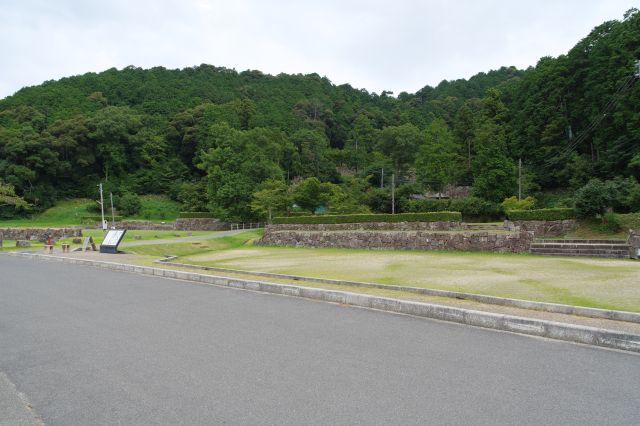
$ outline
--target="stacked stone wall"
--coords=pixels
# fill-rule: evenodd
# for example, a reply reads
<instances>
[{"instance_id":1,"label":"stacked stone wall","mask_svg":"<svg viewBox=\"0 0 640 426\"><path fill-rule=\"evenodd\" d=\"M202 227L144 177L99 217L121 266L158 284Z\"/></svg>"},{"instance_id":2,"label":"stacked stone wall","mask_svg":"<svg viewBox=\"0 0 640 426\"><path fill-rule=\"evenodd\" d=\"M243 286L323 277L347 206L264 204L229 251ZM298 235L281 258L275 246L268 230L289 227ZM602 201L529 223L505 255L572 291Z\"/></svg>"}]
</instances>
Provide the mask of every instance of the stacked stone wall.
<instances>
[{"instance_id":1,"label":"stacked stone wall","mask_svg":"<svg viewBox=\"0 0 640 426\"><path fill-rule=\"evenodd\" d=\"M209 218L178 218L175 223L175 230L194 231L198 230L207 231L219 231L228 229L229 225L217 219Z\"/></svg>"},{"instance_id":2,"label":"stacked stone wall","mask_svg":"<svg viewBox=\"0 0 640 426\"><path fill-rule=\"evenodd\" d=\"M376 249L446 250L511 252L516 253L527 252L534 238L533 232L524 231L509 233L468 232L406 231L398 231L388 232L360 230L339 232L335 231L305 231L277 230L269 226L257 244L265 245L303 247L330 247Z\"/></svg>"},{"instance_id":3,"label":"stacked stone wall","mask_svg":"<svg viewBox=\"0 0 640 426\"><path fill-rule=\"evenodd\" d=\"M534 233L536 237L540 238L547 237L556 237L563 236L572 231L576 228L577 224L575 220L572 219L568 220L546 221L505 221L505 228L514 231L530 231Z\"/></svg>"},{"instance_id":4,"label":"stacked stone wall","mask_svg":"<svg viewBox=\"0 0 640 426\"><path fill-rule=\"evenodd\" d=\"M70 237L82 237L82 230L78 228L6 228L4 229L0 229L0 239L9 240L28 240L44 242L51 236L55 240Z\"/></svg>"},{"instance_id":5,"label":"stacked stone wall","mask_svg":"<svg viewBox=\"0 0 640 426\"><path fill-rule=\"evenodd\" d=\"M216 219L210 218L179 218L174 222L160 223L148 221L121 221L116 223L116 228L130 230L155 230L153 231L166 230L193 231L218 231L228 229L229 225ZM101 227L99 222L94 225L94 227L99 229Z\"/></svg>"}]
</instances>

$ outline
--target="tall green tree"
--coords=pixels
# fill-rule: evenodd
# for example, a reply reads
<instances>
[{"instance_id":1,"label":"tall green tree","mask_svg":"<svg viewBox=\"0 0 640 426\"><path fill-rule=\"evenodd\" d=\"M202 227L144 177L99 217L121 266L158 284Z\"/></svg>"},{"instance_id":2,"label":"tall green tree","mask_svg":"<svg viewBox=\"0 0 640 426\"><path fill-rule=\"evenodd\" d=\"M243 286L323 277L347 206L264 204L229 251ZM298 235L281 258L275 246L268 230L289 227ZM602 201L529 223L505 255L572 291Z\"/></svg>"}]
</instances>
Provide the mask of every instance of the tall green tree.
<instances>
[{"instance_id":1,"label":"tall green tree","mask_svg":"<svg viewBox=\"0 0 640 426\"><path fill-rule=\"evenodd\" d=\"M436 191L441 191L445 185L454 183L457 175L460 169L460 161L457 153L458 149L452 133L446 123L443 119L436 119L426 128L424 136L425 140L419 149L416 160L416 175L421 184L426 187Z\"/></svg>"}]
</instances>

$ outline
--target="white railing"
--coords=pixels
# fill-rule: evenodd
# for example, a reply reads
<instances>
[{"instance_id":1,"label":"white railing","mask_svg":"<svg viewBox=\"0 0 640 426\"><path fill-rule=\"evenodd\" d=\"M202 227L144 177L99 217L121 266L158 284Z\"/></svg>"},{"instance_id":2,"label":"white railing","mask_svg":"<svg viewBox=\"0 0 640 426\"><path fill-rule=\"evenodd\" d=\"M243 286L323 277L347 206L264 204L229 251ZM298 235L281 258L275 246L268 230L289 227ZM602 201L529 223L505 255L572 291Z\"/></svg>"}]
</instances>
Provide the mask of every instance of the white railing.
<instances>
[{"instance_id":1,"label":"white railing","mask_svg":"<svg viewBox=\"0 0 640 426\"><path fill-rule=\"evenodd\" d=\"M244 223L233 223L229 224L230 230L240 230L249 229L264 228L266 224L267 223L261 222L250 222L246 223L242 222Z\"/></svg>"}]
</instances>

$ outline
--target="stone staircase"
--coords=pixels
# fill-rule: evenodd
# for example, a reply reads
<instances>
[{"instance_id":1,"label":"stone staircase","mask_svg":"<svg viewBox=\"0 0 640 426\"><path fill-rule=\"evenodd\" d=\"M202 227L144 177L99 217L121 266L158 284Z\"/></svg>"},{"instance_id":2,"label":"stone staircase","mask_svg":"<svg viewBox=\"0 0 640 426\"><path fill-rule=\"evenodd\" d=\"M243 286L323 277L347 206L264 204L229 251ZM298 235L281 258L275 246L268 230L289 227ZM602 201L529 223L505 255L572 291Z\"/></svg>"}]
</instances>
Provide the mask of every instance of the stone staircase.
<instances>
[{"instance_id":1,"label":"stone staircase","mask_svg":"<svg viewBox=\"0 0 640 426\"><path fill-rule=\"evenodd\" d=\"M541 239L533 242L530 248L530 252L536 254L552 256L576 256L593 257L616 258L629 258L629 244L623 240L573 240L569 239L557 240L547 240Z\"/></svg>"}]
</instances>

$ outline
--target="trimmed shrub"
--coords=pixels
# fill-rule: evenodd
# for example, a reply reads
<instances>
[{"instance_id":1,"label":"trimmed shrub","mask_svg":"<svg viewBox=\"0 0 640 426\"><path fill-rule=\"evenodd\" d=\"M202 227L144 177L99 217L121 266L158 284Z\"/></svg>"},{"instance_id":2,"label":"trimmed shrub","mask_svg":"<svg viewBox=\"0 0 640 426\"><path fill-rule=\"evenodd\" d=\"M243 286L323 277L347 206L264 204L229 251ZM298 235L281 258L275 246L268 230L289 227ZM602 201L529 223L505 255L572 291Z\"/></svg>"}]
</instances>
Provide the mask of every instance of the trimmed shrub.
<instances>
[{"instance_id":1,"label":"trimmed shrub","mask_svg":"<svg viewBox=\"0 0 640 426\"><path fill-rule=\"evenodd\" d=\"M463 217L466 220L471 218L476 219L496 219L502 216L500 207L496 204L478 197L472 196L462 198L452 199L449 206L450 210L461 212Z\"/></svg>"},{"instance_id":2,"label":"trimmed shrub","mask_svg":"<svg viewBox=\"0 0 640 426\"><path fill-rule=\"evenodd\" d=\"M449 209L449 205L450 201L447 199L400 199L400 207L403 212L410 212L414 213L423 212L433 212L446 211Z\"/></svg>"},{"instance_id":3,"label":"trimmed shrub","mask_svg":"<svg viewBox=\"0 0 640 426\"><path fill-rule=\"evenodd\" d=\"M460 212L427 212L425 213L415 213L387 214L362 214L340 215L322 215L310 216L288 217L277 217L273 219L273 224L328 224L351 223L376 222L427 222L446 221L459 222L462 218Z\"/></svg>"},{"instance_id":4,"label":"trimmed shrub","mask_svg":"<svg viewBox=\"0 0 640 426\"><path fill-rule=\"evenodd\" d=\"M533 209L535 203L535 199L533 197L529 196L519 201L516 196L513 196L505 199L501 204L502 208L505 212L512 210L529 210Z\"/></svg>"},{"instance_id":5,"label":"trimmed shrub","mask_svg":"<svg viewBox=\"0 0 640 426\"><path fill-rule=\"evenodd\" d=\"M180 212L177 218L215 218L214 214L210 212Z\"/></svg>"},{"instance_id":6,"label":"trimmed shrub","mask_svg":"<svg viewBox=\"0 0 640 426\"><path fill-rule=\"evenodd\" d=\"M510 220L538 220L545 221L562 220L573 219L575 216L573 209L567 208L550 208L546 209L522 210L511 210L506 212Z\"/></svg>"}]
</instances>

